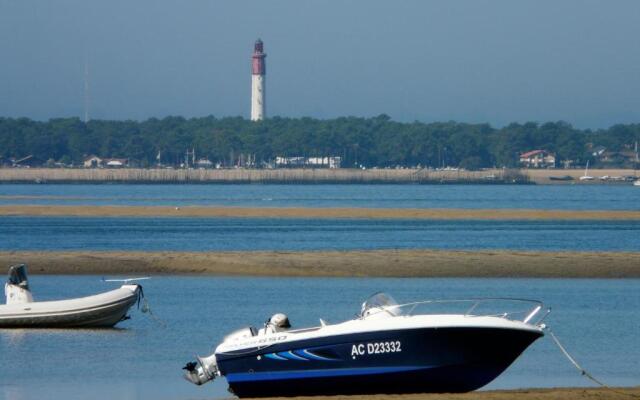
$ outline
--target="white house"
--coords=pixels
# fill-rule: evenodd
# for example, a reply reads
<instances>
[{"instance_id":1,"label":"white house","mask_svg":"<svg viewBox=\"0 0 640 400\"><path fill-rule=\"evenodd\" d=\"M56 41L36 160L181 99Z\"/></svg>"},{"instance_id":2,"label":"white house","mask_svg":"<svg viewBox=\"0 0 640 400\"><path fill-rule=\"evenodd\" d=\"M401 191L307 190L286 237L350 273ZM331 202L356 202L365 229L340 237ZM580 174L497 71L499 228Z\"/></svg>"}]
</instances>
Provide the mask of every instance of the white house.
<instances>
[{"instance_id":1,"label":"white house","mask_svg":"<svg viewBox=\"0 0 640 400\"><path fill-rule=\"evenodd\" d=\"M545 150L533 150L520 155L519 160L522 165L527 168L542 168L555 167L556 159L555 155Z\"/></svg>"},{"instance_id":2,"label":"white house","mask_svg":"<svg viewBox=\"0 0 640 400\"><path fill-rule=\"evenodd\" d=\"M301 167L310 166L316 168L329 168L331 169L340 168L341 164L341 157L282 157L278 156L275 160L276 167Z\"/></svg>"}]
</instances>

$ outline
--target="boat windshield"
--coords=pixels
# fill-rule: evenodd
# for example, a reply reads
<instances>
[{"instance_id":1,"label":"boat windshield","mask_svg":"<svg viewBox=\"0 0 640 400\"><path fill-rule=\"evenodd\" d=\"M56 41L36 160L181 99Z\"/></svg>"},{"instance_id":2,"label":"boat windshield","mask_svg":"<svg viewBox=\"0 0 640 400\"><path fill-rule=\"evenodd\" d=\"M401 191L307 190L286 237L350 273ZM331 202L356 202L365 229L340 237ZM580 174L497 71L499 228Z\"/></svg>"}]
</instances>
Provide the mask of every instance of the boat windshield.
<instances>
[{"instance_id":1,"label":"boat windshield","mask_svg":"<svg viewBox=\"0 0 640 400\"><path fill-rule=\"evenodd\" d=\"M385 310L390 312L394 315L398 315L400 311L398 307L399 304L391 296L387 294L382 292L378 292L369 297L362 305L360 315L364 317L367 313L367 311L374 310Z\"/></svg>"},{"instance_id":2,"label":"boat windshield","mask_svg":"<svg viewBox=\"0 0 640 400\"><path fill-rule=\"evenodd\" d=\"M27 274L27 267L23 263L19 265L11 266L9 270L8 281L9 284L18 286L27 290L29 289L28 285Z\"/></svg>"}]
</instances>

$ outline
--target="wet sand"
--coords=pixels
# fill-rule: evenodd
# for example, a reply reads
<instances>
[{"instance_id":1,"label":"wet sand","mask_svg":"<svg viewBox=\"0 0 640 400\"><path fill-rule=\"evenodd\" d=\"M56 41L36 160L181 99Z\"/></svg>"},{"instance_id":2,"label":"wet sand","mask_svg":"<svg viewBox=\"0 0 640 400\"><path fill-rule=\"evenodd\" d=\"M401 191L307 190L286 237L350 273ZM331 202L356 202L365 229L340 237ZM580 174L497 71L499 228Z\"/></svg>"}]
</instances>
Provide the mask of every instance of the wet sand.
<instances>
[{"instance_id":1,"label":"wet sand","mask_svg":"<svg viewBox=\"0 0 640 400\"><path fill-rule=\"evenodd\" d=\"M298 397L295 399L322 400L440 400L510 400L514 399L521 400L584 400L625 399L629 400L636 399L640 399L640 387L632 388L616 388L612 390L608 389L594 388L568 388L534 389L505 390L495 391L483 391L461 394L422 394L400 395L378 395L356 396L331 396L309 397Z\"/></svg>"},{"instance_id":2,"label":"wet sand","mask_svg":"<svg viewBox=\"0 0 640 400\"><path fill-rule=\"evenodd\" d=\"M0 265L7 266L18 263L27 263L32 274L89 274L122 275L198 274L205 275L322 277L526 277L555 278L640 278L640 252L543 252L521 251L452 251L430 250L374 250L376 251L258 252L97 252L90 251L68 252L25 251L0 252Z\"/></svg>"},{"instance_id":3,"label":"wet sand","mask_svg":"<svg viewBox=\"0 0 640 400\"><path fill-rule=\"evenodd\" d=\"M0 216L64 216L87 217L247 217L274 218L343 218L366 219L420 219L449 220L640 220L640 211L592 210L549 210L527 209L408 209L378 208L307 208L283 207L279 208L257 207L209 207L193 206L179 207L157 206L99 206L33 205L1 205Z\"/></svg>"}]
</instances>

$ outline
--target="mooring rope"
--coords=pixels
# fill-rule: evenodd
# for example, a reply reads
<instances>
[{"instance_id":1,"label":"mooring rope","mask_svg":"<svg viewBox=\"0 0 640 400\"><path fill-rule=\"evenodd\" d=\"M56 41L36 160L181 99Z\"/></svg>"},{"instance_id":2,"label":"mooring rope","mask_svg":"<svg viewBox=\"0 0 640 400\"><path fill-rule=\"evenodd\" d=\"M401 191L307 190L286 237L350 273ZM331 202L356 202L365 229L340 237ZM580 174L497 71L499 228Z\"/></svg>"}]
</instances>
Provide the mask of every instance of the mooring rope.
<instances>
[{"instance_id":1,"label":"mooring rope","mask_svg":"<svg viewBox=\"0 0 640 400\"><path fill-rule=\"evenodd\" d=\"M640 398L640 396L630 393L623 392L613 388L594 377L593 375L579 365L575 359L571 356L555 335L550 328L547 327L546 329L549 334L551 338L557 346L566 357L575 367L581 374L592 381L598 385L611 391L616 393L634 398Z\"/></svg>"},{"instance_id":2,"label":"mooring rope","mask_svg":"<svg viewBox=\"0 0 640 400\"><path fill-rule=\"evenodd\" d=\"M166 323L154 314L151 309L150 305L147 299L144 295L143 290L141 285L139 285L138 308L143 313L147 314L156 322L163 327L166 327ZM142 307L140 305L142 299Z\"/></svg>"},{"instance_id":3,"label":"mooring rope","mask_svg":"<svg viewBox=\"0 0 640 400\"><path fill-rule=\"evenodd\" d=\"M142 313L147 313L152 319L153 320L163 327L163 328L166 327L166 323L152 312L151 308L147 299L146 298L143 300L143 304L141 310Z\"/></svg>"}]
</instances>

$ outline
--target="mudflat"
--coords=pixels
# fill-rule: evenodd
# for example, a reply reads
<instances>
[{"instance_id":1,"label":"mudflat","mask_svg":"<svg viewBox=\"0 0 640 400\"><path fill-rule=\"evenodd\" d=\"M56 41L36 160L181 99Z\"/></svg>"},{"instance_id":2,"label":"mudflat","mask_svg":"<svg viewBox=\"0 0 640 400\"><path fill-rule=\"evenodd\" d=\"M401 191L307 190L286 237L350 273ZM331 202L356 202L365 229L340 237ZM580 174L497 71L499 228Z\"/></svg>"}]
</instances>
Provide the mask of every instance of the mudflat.
<instances>
[{"instance_id":1,"label":"mudflat","mask_svg":"<svg viewBox=\"0 0 640 400\"><path fill-rule=\"evenodd\" d=\"M640 387L634 387L632 388L616 388L612 389L598 388L568 388L534 389L503 390L493 391L478 391L470 393L458 394L426 394L392 395L342 396L298 397L295 399L322 400L440 400L511 400L515 399L520 400L571 400L640 399Z\"/></svg>"},{"instance_id":2,"label":"mudflat","mask_svg":"<svg viewBox=\"0 0 640 400\"><path fill-rule=\"evenodd\" d=\"M422 219L445 220L640 220L640 211L624 210L552 210L530 209L464 209L352 208L254 207L223 207L213 206L209 207L193 206L178 207L158 206L122 206L56 205L1 205L0 216L64 216L87 217L221 217L286 218L341 218L364 219Z\"/></svg>"},{"instance_id":3,"label":"mudflat","mask_svg":"<svg viewBox=\"0 0 640 400\"><path fill-rule=\"evenodd\" d=\"M303 251L209 252L131 252L119 251L111 252L89 251L0 251L0 265L7 266L18 263L27 263L32 274L107 274L111 275L152 274L186 274L252 276L346 277L521 277L560 278L640 278L640 252L579 252L495 251L395 250L373 250L369 251Z\"/></svg>"}]
</instances>

